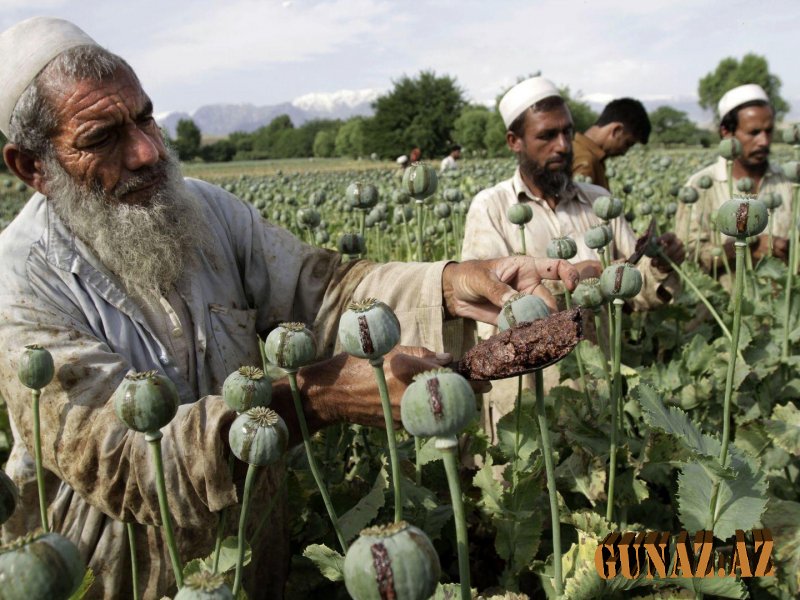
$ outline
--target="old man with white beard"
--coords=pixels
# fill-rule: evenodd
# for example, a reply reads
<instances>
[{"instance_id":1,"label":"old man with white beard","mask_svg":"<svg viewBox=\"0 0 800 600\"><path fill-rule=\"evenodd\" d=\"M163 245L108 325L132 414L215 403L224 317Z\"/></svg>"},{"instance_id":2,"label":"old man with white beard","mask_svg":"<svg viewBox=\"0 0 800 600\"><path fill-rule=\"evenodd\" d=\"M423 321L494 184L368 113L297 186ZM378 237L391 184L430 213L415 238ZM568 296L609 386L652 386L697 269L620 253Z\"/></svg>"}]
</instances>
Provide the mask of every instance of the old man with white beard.
<instances>
[{"instance_id":1,"label":"old man with white beard","mask_svg":"<svg viewBox=\"0 0 800 600\"><path fill-rule=\"evenodd\" d=\"M22 506L2 528L4 542L37 526L32 424L27 393L15 376L24 345L40 343L53 353L57 374L40 401L48 519L53 529L74 541L97 578L89 597L120 598L130 595L131 575L124 522L133 523L138 550L139 588L146 599L175 593L175 582L159 531L160 515L146 441L117 420L110 398L127 371L157 369L175 382L183 405L163 433L166 480L180 554L186 559L205 556L211 551L220 509L237 504L236 482L228 470L227 430L234 416L218 395L225 377L241 365L260 364L257 340L282 321L306 321L318 335L321 363L299 372L304 409L312 429L347 420L373 426L382 423L380 401L368 363L332 353L339 315L352 297L376 296L393 307L403 326L402 344L416 346L391 353L386 362L390 392L396 404L414 374L450 361L442 340L445 328L458 329L459 317L495 321L499 305L517 289L546 295L540 271L574 286L578 273L565 262L518 257L461 263L403 264L342 263L338 254L305 245L288 233L264 221L255 209L213 185L181 177L177 163L165 147L152 113L153 107L131 68L119 57L103 49L75 25L59 19L37 18L25 21L0 34L0 127L10 140L3 150L4 160L13 173L37 192L0 236L0 392L8 404L15 444L5 469L22 491ZM281 598L289 559L285 494L278 491L284 467L265 468L255 491L255 503L276 502L262 538L252 539L254 568L246 570L245 586L251 598ZM300 439L286 382L275 382L272 406L285 418L294 442Z\"/></svg>"}]
</instances>

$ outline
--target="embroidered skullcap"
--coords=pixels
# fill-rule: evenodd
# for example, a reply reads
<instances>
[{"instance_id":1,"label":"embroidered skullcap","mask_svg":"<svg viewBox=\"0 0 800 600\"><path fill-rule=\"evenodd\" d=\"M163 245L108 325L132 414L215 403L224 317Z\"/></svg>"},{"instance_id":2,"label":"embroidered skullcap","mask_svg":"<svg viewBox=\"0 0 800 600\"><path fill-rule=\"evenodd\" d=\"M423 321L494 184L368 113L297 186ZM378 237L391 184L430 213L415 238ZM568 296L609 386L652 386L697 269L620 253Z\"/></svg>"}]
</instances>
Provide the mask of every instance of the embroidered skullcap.
<instances>
[{"instance_id":1,"label":"embroidered skullcap","mask_svg":"<svg viewBox=\"0 0 800 600\"><path fill-rule=\"evenodd\" d=\"M13 110L22 94L42 69L54 58L69 48L82 45L98 45L94 40L74 24L62 19L46 17L33 17L15 25L0 34L0 112L0 131L7 135Z\"/></svg>"}]
</instances>

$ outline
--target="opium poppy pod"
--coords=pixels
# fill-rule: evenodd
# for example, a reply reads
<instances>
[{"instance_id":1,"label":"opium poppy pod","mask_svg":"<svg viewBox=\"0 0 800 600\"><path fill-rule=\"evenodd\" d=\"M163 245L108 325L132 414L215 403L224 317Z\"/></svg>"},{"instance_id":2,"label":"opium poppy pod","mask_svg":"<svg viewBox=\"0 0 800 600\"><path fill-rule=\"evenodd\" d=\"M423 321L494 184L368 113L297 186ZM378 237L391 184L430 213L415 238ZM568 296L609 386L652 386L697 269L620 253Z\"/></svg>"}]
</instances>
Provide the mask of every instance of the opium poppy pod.
<instances>
[{"instance_id":1,"label":"opium poppy pod","mask_svg":"<svg viewBox=\"0 0 800 600\"><path fill-rule=\"evenodd\" d=\"M783 141L788 144L796 145L800 145L800 124L796 123L790 126L786 127L783 131Z\"/></svg>"},{"instance_id":2,"label":"opium poppy pod","mask_svg":"<svg viewBox=\"0 0 800 600\"><path fill-rule=\"evenodd\" d=\"M533 214L531 206L527 204L519 203L510 205L506 212L507 218L512 224L520 226L525 224L531 221Z\"/></svg>"},{"instance_id":3,"label":"opium poppy pod","mask_svg":"<svg viewBox=\"0 0 800 600\"><path fill-rule=\"evenodd\" d=\"M474 391L464 377L448 369L437 369L418 374L403 395L401 402L401 418L405 429L413 435L421 437L448 437L458 435L477 414Z\"/></svg>"},{"instance_id":4,"label":"opium poppy pod","mask_svg":"<svg viewBox=\"0 0 800 600\"><path fill-rule=\"evenodd\" d=\"M438 217L444 219L450 217L451 212L451 208L449 204L443 202L438 204L434 208L434 214Z\"/></svg>"},{"instance_id":5,"label":"opium poppy pod","mask_svg":"<svg viewBox=\"0 0 800 600\"><path fill-rule=\"evenodd\" d=\"M708 189L712 187L713 181L711 177L707 175L704 175L699 178L697 185L702 189Z\"/></svg>"},{"instance_id":6,"label":"opium poppy pod","mask_svg":"<svg viewBox=\"0 0 800 600\"><path fill-rule=\"evenodd\" d=\"M753 180L749 177L741 177L736 183L736 189L746 194L750 193L754 188L754 184Z\"/></svg>"},{"instance_id":7,"label":"opium poppy pod","mask_svg":"<svg viewBox=\"0 0 800 600\"><path fill-rule=\"evenodd\" d=\"M717 224L721 232L731 237L744 238L760 234L768 224L768 211L763 202L754 199L740 198L735 198L722 204L718 211Z\"/></svg>"},{"instance_id":8,"label":"opium poppy pod","mask_svg":"<svg viewBox=\"0 0 800 600\"><path fill-rule=\"evenodd\" d=\"M377 204L379 197L377 188L371 184L366 184L360 181L357 181L350 184L346 190L346 195L348 203L351 207L363 210L371 208Z\"/></svg>"},{"instance_id":9,"label":"opium poppy pod","mask_svg":"<svg viewBox=\"0 0 800 600\"><path fill-rule=\"evenodd\" d=\"M720 141L718 149L719 155L728 160L733 160L742 154L742 147L740 141L737 139L732 137L730 138L726 138Z\"/></svg>"},{"instance_id":10,"label":"opium poppy pod","mask_svg":"<svg viewBox=\"0 0 800 600\"><path fill-rule=\"evenodd\" d=\"M550 313L549 309L544 301L540 297L524 293L517 293L505 302L498 316L498 328L502 331L514 327L519 323L536 321L537 320L547 318Z\"/></svg>"},{"instance_id":11,"label":"opium poppy pod","mask_svg":"<svg viewBox=\"0 0 800 600\"><path fill-rule=\"evenodd\" d=\"M594 310L605 304L606 299L600 286L600 280L597 278L588 278L581 281L576 287L572 294L573 301L581 307Z\"/></svg>"},{"instance_id":12,"label":"opium poppy pod","mask_svg":"<svg viewBox=\"0 0 800 600\"><path fill-rule=\"evenodd\" d=\"M773 210L781 206L783 202L783 199L781 194L777 192L768 192L759 197L759 198L764 204L768 210Z\"/></svg>"},{"instance_id":13,"label":"opium poppy pod","mask_svg":"<svg viewBox=\"0 0 800 600\"><path fill-rule=\"evenodd\" d=\"M577 255L577 244L571 237L562 237L552 238L549 243L546 252L549 258L569 260Z\"/></svg>"},{"instance_id":14,"label":"opium poppy pod","mask_svg":"<svg viewBox=\"0 0 800 600\"><path fill-rule=\"evenodd\" d=\"M676 214L677 210L677 205L675 202L671 202L664 206L664 212L665 216L670 217L674 216Z\"/></svg>"},{"instance_id":15,"label":"opium poppy pod","mask_svg":"<svg viewBox=\"0 0 800 600\"><path fill-rule=\"evenodd\" d=\"M623 202L618 198L610 196L601 196L596 199L593 205L594 213L600 218L607 221L616 218L622 214L623 208Z\"/></svg>"},{"instance_id":16,"label":"opium poppy pod","mask_svg":"<svg viewBox=\"0 0 800 600\"><path fill-rule=\"evenodd\" d=\"M601 275L600 284L604 296L616 299L627 299L635 297L640 291L642 286L642 279L641 274L638 269L627 263L612 265L606 268Z\"/></svg>"},{"instance_id":17,"label":"opium poppy pod","mask_svg":"<svg viewBox=\"0 0 800 600\"><path fill-rule=\"evenodd\" d=\"M354 600L426 600L433 595L441 574L439 558L425 532L403 521L389 525L372 527L362 530L357 540L349 547L344 562L344 578L347 591Z\"/></svg>"},{"instance_id":18,"label":"opium poppy pod","mask_svg":"<svg viewBox=\"0 0 800 600\"><path fill-rule=\"evenodd\" d=\"M588 229L584 234L584 242L589 248L596 249L604 248L606 246L613 240L613 233L611 227L607 225L601 224Z\"/></svg>"},{"instance_id":19,"label":"opium poppy pod","mask_svg":"<svg viewBox=\"0 0 800 600\"><path fill-rule=\"evenodd\" d=\"M298 226L309 228L315 228L320 224L321 220L320 214L316 209L310 208L299 208L296 215Z\"/></svg>"},{"instance_id":20,"label":"opium poppy pod","mask_svg":"<svg viewBox=\"0 0 800 600\"><path fill-rule=\"evenodd\" d=\"M264 343L264 350L267 360L274 365L284 369L295 370L314 361L317 353L317 345L313 333L307 329L303 323L290 322L292 323L282 323L275 329L270 332Z\"/></svg>"},{"instance_id":21,"label":"opium poppy pod","mask_svg":"<svg viewBox=\"0 0 800 600\"><path fill-rule=\"evenodd\" d=\"M77 590L83 579L86 569L76 546L66 538L53 532L39 535L33 534L14 541L7 545L0 547L0 597L10 600L23 599L67 600Z\"/></svg>"},{"instance_id":22,"label":"opium poppy pod","mask_svg":"<svg viewBox=\"0 0 800 600\"><path fill-rule=\"evenodd\" d=\"M248 464L256 466L264 466L279 460L285 452L288 445L289 433L284 421L275 411L265 407L255 407L238 416L231 426L229 433L229 444L234 455L240 460Z\"/></svg>"},{"instance_id":23,"label":"opium poppy pod","mask_svg":"<svg viewBox=\"0 0 800 600\"><path fill-rule=\"evenodd\" d=\"M653 208L651 204L647 202L642 202L637 205L637 210L640 215L645 216L649 215L653 212Z\"/></svg>"},{"instance_id":24,"label":"opium poppy pod","mask_svg":"<svg viewBox=\"0 0 800 600\"><path fill-rule=\"evenodd\" d=\"M364 254L366 251L366 245L362 235L355 233L345 233L340 236L337 246L340 253L351 256L353 255Z\"/></svg>"},{"instance_id":25,"label":"opium poppy pod","mask_svg":"<svg viewBox=\"0 0 800 600\"><path fill-rule=\"evenodd\" d=\"M697 202L699 198L699 194L695 188L688 186L681 188L678 195L678 199L685 204L693 204Z\"/></svg>"},{"instance_id":26,"label":"opium poppy pod","mask_svg":"<svg viewBox=\"0 0 800 600\"><path fill-rule=\"evenodd\" d=\"M392 310L388 305L373 298L368 298L360 301L352 302L341 318L339 324L338 337L343 349L348 353L359 358L374 359L384 356L400 341L400 323Z\"/></svg>"},{"instance_id":27,"label":"opium poppy pod","mask_svg":"<svg viewBox=\"0 0 800 600\"><path fill-rule=\"evenodd\" d=\"M790 161L783 164L782 167L784 174L791 182L796 184L800 182L800 162L796 161Z\"/></svg>"},{"instance_id":28,"label":"opium poppy pod","mask_svg":"<svg viewBox=\"0 0 800 600\"><path fill-rule=\"evenodd\" d=\"M410 196L416 200L421 201L435 193L437 188L438 182L436 171L433 167L423 163L413 163L404 172L402 183L402 189Z\"/></svg>"},{"instance_id":29,"label":"opium poppy pod","mask_svg":"<svg viewBox=\"0 0 800 600\"><path fill-rule=\"evenodd\" d=\"M207 571L201 571L188 576L184 581L184 585L175 596L173 600L233 600L234 596L226 584L223 574L213 574Z\"/></svg>"},{"instance_id":30,"label":"opium poppy pod","mask_svg":"<svg viewBox=\"0 0 800 600\"><path fill-rule=\"evenodd\" d=\"M169 423L174 417L180 404L180 400L175 386L169 378L153 370L142 372L135 372L127 374L117 389L114 394L114 406L117 416L132 430L146 433L158 431Z\"/></svg>"},{"instance_id":31,"label":"opium poppy pod","mask_svg":"<svg viewBox=\"0 0 800 600\"><path fill-rule=\"evenodd\" d=\"M18 376L21 383L31 389L41 389L51 382L54 375L54 364L53 359L49 351L43 347L36 344L26 345L19 362L18 371Z\"/></svg>"},{"instance_id":32,"label":"opium poppy pod","mask_svg":"<svg viewBox=\"0 0 800 600\"><path fill-rule=\"evenodd\" d=\"M260 368L251 366L243 366L229 375L223 384L222 393L224 399L229 407L239 413L244 412L256 406L270 406L272 395L272 389L271 382Z\"/></svg>"},{"instance_id":33,"label":"opium poppy pod","mask_svg":"<svg viewBox=\"0 0 800 600\"><path fill-rule=\"evenodd\" d=\"M6 522L14 512L19 502L19 494L16 486L7 474L0 470L0 525Z\"/></svg>"}]
</instances>

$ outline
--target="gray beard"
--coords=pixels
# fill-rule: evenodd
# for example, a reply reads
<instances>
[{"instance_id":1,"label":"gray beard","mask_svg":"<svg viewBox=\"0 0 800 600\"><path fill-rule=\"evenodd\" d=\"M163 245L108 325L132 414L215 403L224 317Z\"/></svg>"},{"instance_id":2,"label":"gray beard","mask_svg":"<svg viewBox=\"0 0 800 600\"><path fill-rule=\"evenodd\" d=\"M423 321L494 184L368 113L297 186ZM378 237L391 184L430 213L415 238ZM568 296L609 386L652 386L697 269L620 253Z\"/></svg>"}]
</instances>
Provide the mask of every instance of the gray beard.
<instances>
[{"instance_id":1,"label":"gray beard","mask_svg":"<svg viewBox=\"0 0 800 600\"><path fill-rule=\"evenodd\" d=\"M97 184L86 186L75 182L54 156L44 158L48 200L56 213L75 236L88 245L98 258L120 281L128 291L148 296L158 293L163 295L175 285L188 268L197 265L202 251L213 262L210 231L198 202L186 189L177 158L171 153L169 158L141 171L131 180L107 193ZM152 188L148 206L122 203L118 198L125 192L154 179L162 181Z\"/></svg>"},{"instance_id":2,"label":"gray beard","mask_svg":"<svg viewBox=\"0 0 800 600\"><path fill-rule=\"evenodd\" d=\"M547 168L547 162L543 165L528 159L523 151L517 155L520 171L530 179L539 189L545 198L560 200L571 194L575 188L572 178L572 164L573 156L571 152L568 156L563 169L554 172Z\"/></svg>"}]
</instances>

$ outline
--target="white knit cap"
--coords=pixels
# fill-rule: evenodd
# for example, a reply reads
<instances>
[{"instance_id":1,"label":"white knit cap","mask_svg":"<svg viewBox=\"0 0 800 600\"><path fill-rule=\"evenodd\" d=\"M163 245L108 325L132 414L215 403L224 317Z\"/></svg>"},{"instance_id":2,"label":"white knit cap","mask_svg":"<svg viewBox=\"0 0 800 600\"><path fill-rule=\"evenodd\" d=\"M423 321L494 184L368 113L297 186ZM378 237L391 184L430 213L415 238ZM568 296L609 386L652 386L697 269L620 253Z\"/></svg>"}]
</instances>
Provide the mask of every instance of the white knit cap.
<instances>
[{"instance_id":1,"label":"white knit cap","mask_svg":"<svg viewBox=\"0 0 800 600\"><path fill-rule=\"evenodd\" d=\"M769 99L763 88L756 84L745 84L732 89L725 93L720 100L718 104L719 117L722 118L732 110L746 103L756 101L763 101L769 103Z\"/></svg>"},{"instance_id":2,"label":"white knit cap","mask_svg":"<svg viewBox=\"0 0 800 600\"><path fill-rule=\"evenodd\" d=\"M515 119L536 102L549 97L561 97L560 93L552 82L538 75L518 83L507 92L500 101L499 108L504 123L507 129Z\"/></svg>"},{"instance_id":3,"label":"white knit cap","mask_svg":"<svg viewBox=\"0 0 800 600\"><path fill-rule=\"evenodd\" d=\"M82 45L98 45L95 41L79 28L66 20L46 17L33 17L15 25L0 34L0 103L0 131L8 135L11 115L20 97L39 72L54 58L67 49Z\"/></svg>"}]
</instances>

